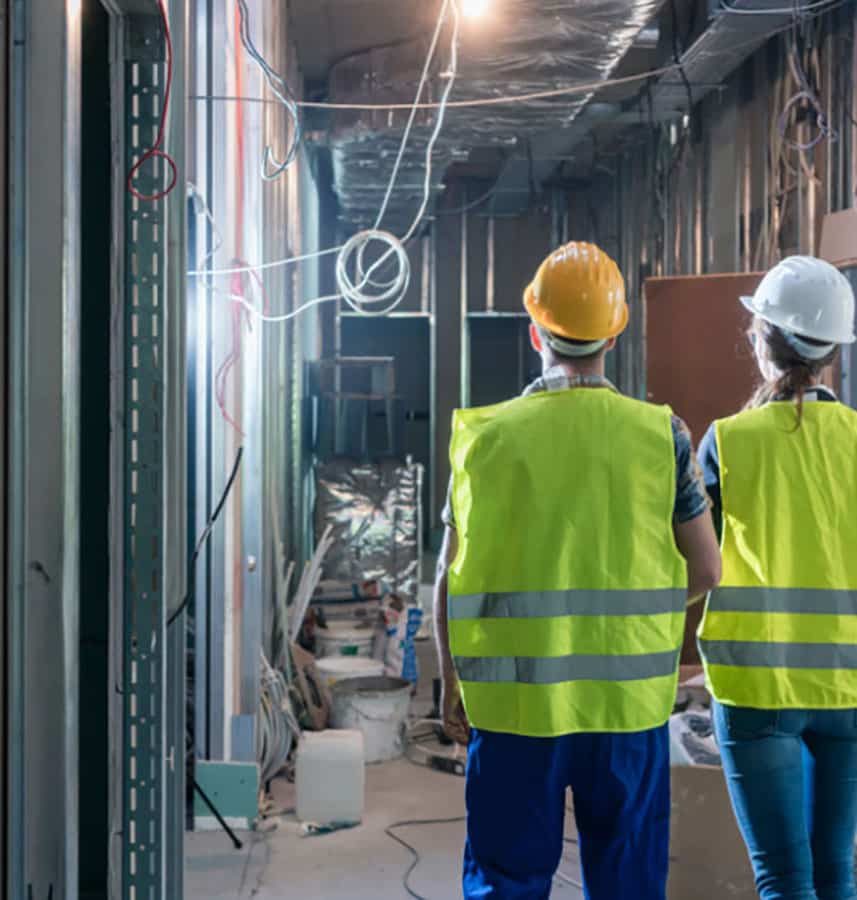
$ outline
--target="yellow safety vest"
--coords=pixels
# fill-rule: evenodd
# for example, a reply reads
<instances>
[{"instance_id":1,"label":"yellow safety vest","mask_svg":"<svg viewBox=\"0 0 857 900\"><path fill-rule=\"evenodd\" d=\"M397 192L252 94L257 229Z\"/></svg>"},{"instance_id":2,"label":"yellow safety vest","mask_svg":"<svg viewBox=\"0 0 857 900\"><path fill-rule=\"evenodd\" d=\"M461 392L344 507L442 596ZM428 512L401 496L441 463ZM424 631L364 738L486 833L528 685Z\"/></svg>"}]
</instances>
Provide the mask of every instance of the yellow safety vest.
<instances>
[{"instance_id":1,"label":"yellow safety vest","mask_svg":"<svg viewBox=\"0 0 857 900\"><path fill-rule=\"evenodd\" d=\"M636 732L665 724L673 708L686 611L686 566L675 545L672 528L676 472L670 410L623 397L606 388L579 388L519 398L499 405L455 412L451 445L452 495L459 551L449 574L449 639L470 723L483 730L546 737L578 732Z\"/></svg>"},{"instance_id":2,"label":"yellow safety vest","mask_svg":"<svg viewBox=\"0 0 857 900\"><path fill-rule=\"evenodd\" d=\"M777 401L716 423L723 510L723 575L720 588L711 594L698 636L711 692L723 704L765 709L808 708L857 708L857 413L839 403L811 402L804 404L802 425L797 429L794 403Z\"/></svg>"}]
</instances>

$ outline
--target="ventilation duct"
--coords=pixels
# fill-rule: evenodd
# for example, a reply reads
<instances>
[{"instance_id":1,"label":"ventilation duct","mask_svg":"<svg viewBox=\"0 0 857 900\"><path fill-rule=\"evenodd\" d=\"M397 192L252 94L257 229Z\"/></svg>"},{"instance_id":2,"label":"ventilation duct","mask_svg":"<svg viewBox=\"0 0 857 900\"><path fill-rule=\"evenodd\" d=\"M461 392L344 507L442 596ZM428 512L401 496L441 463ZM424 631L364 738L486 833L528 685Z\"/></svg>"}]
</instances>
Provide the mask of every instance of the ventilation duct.
<instances>
[{"instance_id":1,"label":"ventilation duct","mask_svg":"<svg viewBox=\"0 0 857 900\"><path fill-rule=\"evenodd\" d=\"M605 80L609 76L659 8L661 0L506 0L480 19L462 22L459 75L451 100L456 101L535 93ZM335 187L344 223L360 229L373 224L387 186L407 117L407 111L355 113L337 111L327 138L333 157ZM450 108L434 157L433 192L441 191L445 169L454 159L466 159L473 147L525 148L550 135L551 140L570 132L590 95L569 95L554 99L486 107ZM416 41L396 47L374 50L346 60L333 67L330 79L331 100L338 103L411 103L427 51L427 41ZM419 115L383 228L398 230L410 222L418 208L425 176L425 149L436 114L431 111ZM442 53L430 84L429 99L436 100L444 84L440 75L448 63Z\"/></svg>"},{"instance_id":2,"label":"ventilation duct","mask_svg":"<svg viewBox=\"0 0 857 900\"><path fill-rule=\"evenodd\" d=\"M787 5L778 0L730 0L731 12L721 5L714 5L709 26L684 54L681 61L686 76L692 87L692 98L695 103L714 90L770 37L791 22L791 14L781 12ZM554 173L560 161L569 158L574 148L587 138L596 119L592 103L567 131L543 134L531 147L529 158L517 154L507 164L498 182L493 202L493 212L497 215L509 215L521 212L529 205L533 184L538 187ZM653 116L660 120L679 117L688 110L688 92L678 71L665 74L653 86L651 92ZM640 110L634 109L614 118L615 123L639 124Z\"/></svg>"}]
</instances>

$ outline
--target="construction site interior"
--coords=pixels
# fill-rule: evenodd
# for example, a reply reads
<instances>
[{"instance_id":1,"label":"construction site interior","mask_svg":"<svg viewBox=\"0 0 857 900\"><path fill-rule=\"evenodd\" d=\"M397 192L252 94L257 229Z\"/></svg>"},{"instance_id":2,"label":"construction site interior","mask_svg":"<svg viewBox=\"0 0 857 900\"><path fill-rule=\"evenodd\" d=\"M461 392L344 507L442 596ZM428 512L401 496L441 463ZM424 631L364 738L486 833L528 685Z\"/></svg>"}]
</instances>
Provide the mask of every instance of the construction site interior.
<instances>
[{"instance_id":1,"label":"construction site interior","mask_svg":"<svg viewBox=\"0 0 857 900\"><path fill-rule=\"evenodd\" d=\"M1 0L0 280L5 298L0 326L2 477L2 793L0 894L9 900L304 900L450 900L462 896L467 748L445 735L432 611L435 571L444 536L453 412L514 399L543 371L522 297L546 255L572 241L598 245L623 274L630 320L606 362L606 376L622 395L672 407L698 444L711 423L741 410L760 378L740 297L752 296L766 271L792 254L822 258L857 283L857 4L851 0L43 0ZM696 638L702 603L687 614L678 696L669 724L672 806L668 900L756 898L753 871L727 795ZM585 891L574 817L570 812L551 897L619 900ZM857 408L852 344L824 377L843 404Z\"/></svg>"}]
</instances>

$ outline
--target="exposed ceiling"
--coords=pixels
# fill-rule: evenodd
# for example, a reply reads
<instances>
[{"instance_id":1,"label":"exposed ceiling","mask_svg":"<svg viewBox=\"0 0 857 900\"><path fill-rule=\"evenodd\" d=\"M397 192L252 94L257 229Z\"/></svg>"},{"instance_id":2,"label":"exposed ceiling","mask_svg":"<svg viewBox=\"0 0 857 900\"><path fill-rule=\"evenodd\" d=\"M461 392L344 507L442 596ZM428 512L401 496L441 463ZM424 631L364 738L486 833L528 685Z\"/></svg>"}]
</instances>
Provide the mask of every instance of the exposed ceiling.
<instances>
[{"instance_id":1,"label":"exposed ceiling","mask_svg":"<svg viewBox=\"0 0 857 900\"><path fill-rule=\"evenodd\" d=\"M656 14L663 0L491 0L487 13L478 19L462 19L459 41L459 70L453 100L476 100L549 91L601 81L613 74L641 31ZM293 29L305 75L320 78L326 65L329 99L341 103L409 103L413 98L440 3L358 0L292 0ZM485 149L493 149L498 160L544 136L568 130L590 97L580 93L555 98L492 106L449 109L433 158L432 190L441 191L446 170L455 161L464 162ZM354 228L372 224L390 177L407 114L383 112L359 113L334 113L327 133L318 137L332 152L335 188L343 221ZM434 122L435 112L419 115L385 223L387 228L398 229L417 210L426 175L425 150ZM444 89L442 74L448 67L450 29L446 29L433 71L429 95L436 99ZM420 36L409 40L402 37L415 32Z\"/></svg>"},{"instance_id":2,"label":"exposed ceiling","mask_svg":"<svg viewBox=\"0 0 857 900\"><path fill-rule=\"evenodd\" d=\"M304 77L311 83L325 83L332 67L345 59L372 49L404 43L423 36L430 31L437 17L439 5L435 0L290 0L289 5L293 37Z\"/></svg>"},{"instance_id":3,"label":"exposed ceiling","mask_svg":"<svg viewBox=\"0 0 857 900\"><path fill-rule=\"evenodd\" d=\"M479 19L463 20L459 43L460 66L452 99L463 100L540 92L648 71L671 62L678 47L693 92L675 71L647 85L648 115L672 120L716 86L789 18L785 15L742 16L728 13L716 0L670 1L657 21L664 0L490 0L487 14ZM450 172L462 171L496 181L490 207L496 215L520 212L563 162L572 164L593 133L641 124L641 82L585 94L500 106L449 110L433 158L432 191L437 198ZM293 31L303 71L311 91L340 103L409 103L413 99L441 0L290 0ZM335 112L311 137L331 153L341 220L349 229L371 226L385 193L407 116L405 112ZM406 228L418 208L425 178L425 151L435 113L419 114L384 226L395 231ZM439 97L448 56L448 33L442 39L427 99ZM732 8L782 10L782 0L731 0ZM645 50L635 45L642 29L653 22L660 25L661 38ZM674 21L679 38L674 47L671 30Z\"/></svg>"}]
</instances>

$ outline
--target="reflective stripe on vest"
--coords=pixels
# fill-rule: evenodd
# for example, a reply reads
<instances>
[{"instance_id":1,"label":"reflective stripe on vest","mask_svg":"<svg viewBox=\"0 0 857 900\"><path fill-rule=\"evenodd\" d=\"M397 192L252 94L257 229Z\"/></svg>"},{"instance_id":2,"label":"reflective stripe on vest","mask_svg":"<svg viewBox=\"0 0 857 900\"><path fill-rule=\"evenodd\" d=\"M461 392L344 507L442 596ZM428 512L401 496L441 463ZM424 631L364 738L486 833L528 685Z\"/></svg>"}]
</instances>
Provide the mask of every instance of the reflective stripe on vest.
<instances>
[{"instance_id":1,"label":"reflective stripe on vest","mask_svg":"<svg viewBox=\"0 0 857 900\"><path fill-rule=\"evenodd\" d=\"M668 676L674 673L678 660L678 650L659 653L640 655L587 655L577 654L555 657L455 657L456 667L462 681L491 683L554 684L577 681L612 681L617 682L641 680Z\"/></svg>"},{"instance_id":2,"label":"reflective stripe on vest","mask_svg":"<svg viewBox=\"0 0 857 900\"><path fill-rule=\"evenodd\" d=\"M672 537L672 519L675 490L675 457L669 410L625 398L606 389L580 388L520 398L498 406L456 412L452 438L453 502L459 550L450 572L448 611L450 643L468 716L476 728L534 736L553 736L582 731L614 732L643 731L664 724L672 710L686 606L686 568Z\"/></svg>"},{"instance_id":3,"label":"reflective stripe on vest","mask_svg":"<svg viewBox=\"0 0 857 900\"><path fill-rule=\"evenodd\" d=\"M758 708L857 708L857 555L853 549L857 540L857 413L839 404L806 402L801 426L796 430L793 403L776 402L717 423L723 509L723 583L710 597L700 629L700 645L710 690L721 703Z\"/></svg>"},{"instance_id":4,"label":"reflective stripe on vest","mask_svg":"<svg viewBox=\"0 0 857 900\"><path fill-rule=\"evenodd\" d=\"M574 616L643 615L655 615L665 613L684 613L688 596L684 588L671 589L628 591L571 590L498 593L485 593L456 597L449 607L449 619L532 618Z\"/></svg>"},{"instance_id":5,"label":"reflective stripe on vest","mask_svg":"<svg viewBox=\"0 0 857 900\"><path fill-rule=\"evenodd\" d=\"M718 612L761 612L802 614L857 615L857 591L845 590L762 588L747 588L725 587L713 592L709 605L710 610Z\"/></svg>"}]
</instances>

